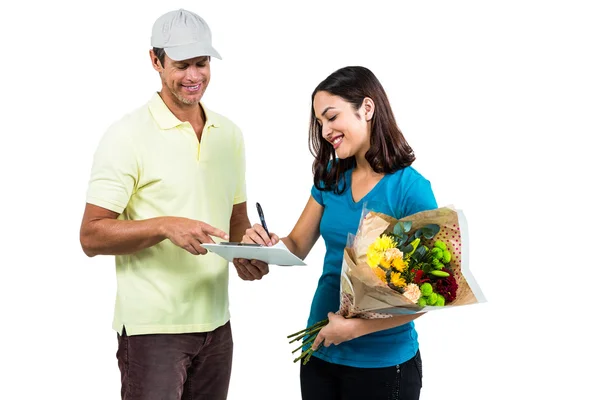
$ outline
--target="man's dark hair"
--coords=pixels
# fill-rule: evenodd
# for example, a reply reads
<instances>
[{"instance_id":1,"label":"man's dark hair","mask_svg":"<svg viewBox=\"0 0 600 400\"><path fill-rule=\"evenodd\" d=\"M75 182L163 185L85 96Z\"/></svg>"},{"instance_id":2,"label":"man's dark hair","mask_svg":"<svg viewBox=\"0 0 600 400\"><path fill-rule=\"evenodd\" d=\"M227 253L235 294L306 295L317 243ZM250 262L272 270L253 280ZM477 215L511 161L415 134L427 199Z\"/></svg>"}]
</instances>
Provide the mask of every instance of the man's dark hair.
<instances>
[{"instance_id":1,"label":"man's dark hair","mask_svg":"<svg viewBox=\"0 0 600 400\"><path fill-rule=\"evenodd\" d=\"M153 47L153 49L152 49L154 53L159 60L161 64L161 65L164 69L165 54L166 54L164 49L163 48L159 48Z\"/></svg>"}]
</instances>

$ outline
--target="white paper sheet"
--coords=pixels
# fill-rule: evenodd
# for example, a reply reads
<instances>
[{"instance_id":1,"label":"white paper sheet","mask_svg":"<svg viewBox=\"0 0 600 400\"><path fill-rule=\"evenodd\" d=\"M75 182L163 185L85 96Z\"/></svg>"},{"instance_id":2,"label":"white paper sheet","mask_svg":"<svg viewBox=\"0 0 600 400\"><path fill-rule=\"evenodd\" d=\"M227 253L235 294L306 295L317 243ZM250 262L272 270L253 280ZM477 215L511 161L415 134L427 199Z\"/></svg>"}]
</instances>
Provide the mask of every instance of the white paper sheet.
<instances>
[{"instance_id":1,"label":"white paper sheet","mask_svg":"<svg viewBox=\"0 0 600 400\"><path fill-rule=\"evenodd\" d=\"M264 246L250 246L238 244L202 244L206 249L224 258L230 262L235 258L256 259L267 263L271 265L287 266L306 265L302 260L289 251L283 242L279 241L276 245L270 247Z\"/></svg>"}]
</instances>

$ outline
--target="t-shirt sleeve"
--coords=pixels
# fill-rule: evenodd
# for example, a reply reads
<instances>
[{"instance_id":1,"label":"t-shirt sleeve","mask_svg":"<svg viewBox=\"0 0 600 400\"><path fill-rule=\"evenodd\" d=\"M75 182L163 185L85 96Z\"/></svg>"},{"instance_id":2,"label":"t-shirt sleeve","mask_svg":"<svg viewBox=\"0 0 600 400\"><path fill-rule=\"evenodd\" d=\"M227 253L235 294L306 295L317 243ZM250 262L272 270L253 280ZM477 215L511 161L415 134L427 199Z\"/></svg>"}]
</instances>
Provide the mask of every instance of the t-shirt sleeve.
<instances>
[{"instance_id":1,"label":"t-shirt sleeve","mask_svg":"<svg viewBox=\"0 0 600 400\"><path fill-rule=\"evenodd\" d=\"M237 162L238 167L236 170L236 187L234 197L234 204L244 203L247 199L245 174L246 170L245 149L244 141L243 136L240 130L236 126L236 145L235 149L234 158Z\"/></svg>"},{"instance_id":2,"label":"t-shirt sleeve","mask_svg":"<svg viewBox=\"0 0 600 400\"><path fill-rule=\"evenodd\" d=\"M101 139L94 155L86 198L86 202L121 214L126 207L137 185L138 177L138 166L131 137L116 126L111 126Z\"/></svg>"},{"instance_id":3,"label":"t-shirt sleeve","mask_svg":"<svg viewBox=\"0 0 600 400\"><path fill-rule=\"evenodd\" d=\"M403 211L403 217L408 216L423 211L436 209L438 206L429 181L423 177L419 175L408 187L403 197L401 208Z\"/></svg>"},{"instance_id":4,"label":"t-shirt sleeve","mask_svg":"<svg viewBox=\"0 0 600 400\"><path fill-rule=\"evenodd\" d=\"M317 189L316 186L313 185L311 192L312 197L322 206L324 206L323 197L323 191Z\"/></svg>"}]
</instances>

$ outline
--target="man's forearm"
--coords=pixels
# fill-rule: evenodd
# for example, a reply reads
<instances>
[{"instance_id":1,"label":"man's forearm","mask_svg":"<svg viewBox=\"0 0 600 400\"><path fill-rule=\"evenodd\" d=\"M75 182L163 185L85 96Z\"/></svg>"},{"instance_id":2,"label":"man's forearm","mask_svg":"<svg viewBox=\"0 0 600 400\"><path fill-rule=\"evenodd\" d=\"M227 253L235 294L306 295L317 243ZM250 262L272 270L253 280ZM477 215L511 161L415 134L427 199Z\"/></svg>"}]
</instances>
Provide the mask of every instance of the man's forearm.
<instances>
[{"instance_id":1,"label":"man's forearm","mask_svg":"<svg viewBox=\"0 0 600 400\"><path fill-rule=\"evenodd\" d=\"M239 218L236 220L232 220L230 223L230 230L229 234L231 242L241 242L246 230L251 227L251 225L248 218L242 219L244 218Z\"/></svg>"},{"instance_id":2,"label":"man's forearm","mask_svg":"<svg viewBox=\"0 0 600 400\"><path fill-rule=\"evenodd\" d=\"M128 221L109 219L103 219L89 222L81 233L81 243L85 254L91 257L97 255L121 255L134 253L157 244L166 238L163 227L168 217L159 217L150 219L137 221Z\"/></svg>"}]
</instances>

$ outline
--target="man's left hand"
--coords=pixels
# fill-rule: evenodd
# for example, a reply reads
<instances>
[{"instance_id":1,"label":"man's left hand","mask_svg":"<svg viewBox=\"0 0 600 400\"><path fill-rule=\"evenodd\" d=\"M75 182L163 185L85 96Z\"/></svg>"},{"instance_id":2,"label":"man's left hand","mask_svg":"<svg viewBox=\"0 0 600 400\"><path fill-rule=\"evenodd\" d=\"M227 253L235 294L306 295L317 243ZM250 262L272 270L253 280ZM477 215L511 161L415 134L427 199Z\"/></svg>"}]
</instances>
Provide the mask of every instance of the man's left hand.
<instances>
[{"instance_id":1,"label":"man's left hand","mask_svg":"<svg viewBox=\"0 0 600 400\"><path fill-rule=\"evenodd\" d=\"M239 277L244 280L248 280L251 281L255 280L259 280L265 275L269 273L269 269L268 264L258 260L251 260L238 258L234 258L233 263L235 267Z\"/></svg>"}]
</instances>

